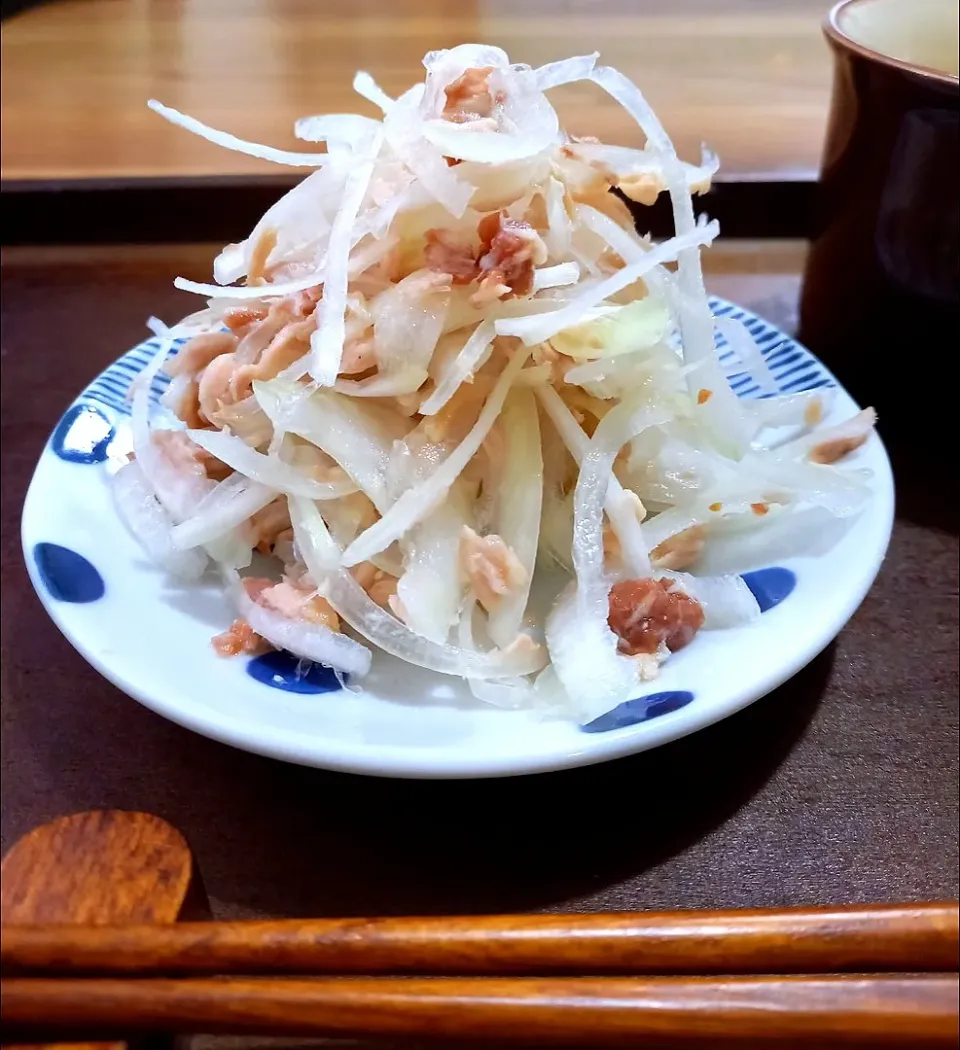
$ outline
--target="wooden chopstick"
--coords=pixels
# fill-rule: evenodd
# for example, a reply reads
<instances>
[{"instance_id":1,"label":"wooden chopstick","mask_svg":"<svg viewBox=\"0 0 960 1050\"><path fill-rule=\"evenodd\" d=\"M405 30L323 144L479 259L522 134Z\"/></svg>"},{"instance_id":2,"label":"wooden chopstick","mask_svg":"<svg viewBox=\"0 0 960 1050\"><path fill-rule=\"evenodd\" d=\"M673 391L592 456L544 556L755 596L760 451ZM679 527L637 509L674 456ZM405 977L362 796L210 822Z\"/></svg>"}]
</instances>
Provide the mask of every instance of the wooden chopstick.
<instances>
[{"instance_id":1,"label":"wooden chopstick","mask_svg":"<svg viewBox=\"0 0 960 1050\"><path fill-rule=\"evenodd\" d=\"M957 1045L957 977L833 976L816 977L516 978L303 978L69 979L23 978L4 979L1 1012L5 1031L108 1035L150 1031L355 1037L428 1037L477 1041L498 1046L513 1042L579 1043L595 1047L636 1046L649 1039L659 1045L750 1045L757 1042L807 1046L842 1045L941 1047Z\"/></svg>"},{"instance_id":2,"label":"wooden chopstick","mask_svg":"<svg viewBox=\"0 0 960 1050\"><path fill-rule=\"evenodd\" d=\"M433 974L458 975L561 974L666 974L950 972L957 971L960 916L956 903L767 910L496 916L452 918L402 918L177 924L166 926L6 926L0 947L0 963L5 974L38 975L112 974L148 976L166 974Z\"/></svg>"}]
</instances>

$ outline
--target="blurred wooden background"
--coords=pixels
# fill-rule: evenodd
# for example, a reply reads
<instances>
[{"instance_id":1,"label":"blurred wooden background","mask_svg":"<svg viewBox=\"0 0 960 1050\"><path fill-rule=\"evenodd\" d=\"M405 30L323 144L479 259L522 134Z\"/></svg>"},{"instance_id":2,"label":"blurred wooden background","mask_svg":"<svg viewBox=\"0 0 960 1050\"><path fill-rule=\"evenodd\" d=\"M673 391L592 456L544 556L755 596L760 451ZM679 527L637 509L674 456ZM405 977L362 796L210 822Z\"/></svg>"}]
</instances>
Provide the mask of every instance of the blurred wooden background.
<instances>
[{"instance_id":1,"label":"blurred wooden background","mask_svg":"<svg viewBox=\"0 0 960 1050\"><path fill-rule=\"evenodd\" d=\"M277 172L277 167L218 148L170 126L145 108L150 96L240 136L289 147L295 116L317 112L367 109L349 87L355 70L367 69L393 94L419 78L423 52L473 40L503 45L515 60L535 64L595 49L640 84L685 156L695 157L704 139L720 154L726 177L783 181L815 177L828 104L830 61L818 27L828 4L821 0L284 0L52 0L4 20L2 34L2 173L4 180L207 176ZM586 84L555 91L555 102L569 131L624 143L637 139L628 119L602 92Z\"/></svg>"}]
</instances>

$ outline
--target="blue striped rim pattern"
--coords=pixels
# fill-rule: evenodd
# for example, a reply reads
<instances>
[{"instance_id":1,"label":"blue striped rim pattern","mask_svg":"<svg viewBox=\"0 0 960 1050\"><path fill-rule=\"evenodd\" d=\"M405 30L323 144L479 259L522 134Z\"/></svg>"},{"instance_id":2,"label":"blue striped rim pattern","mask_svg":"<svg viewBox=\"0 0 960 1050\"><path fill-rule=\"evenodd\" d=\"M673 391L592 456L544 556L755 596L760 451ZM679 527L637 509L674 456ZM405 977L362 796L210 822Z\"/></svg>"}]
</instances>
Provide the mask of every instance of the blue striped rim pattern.
<instances>
[{"instance_id":1,"label":"blue striped rim pattern","mask_svg":"<svg viewBox=\"0 0 960 1050\"><path fill-rule=\"evenodd\" d=\"M749 312L721 299L711 298L710 305L714 315L741 321L753 337L765 358L780 392L786 394L835 385L811 354L771 325ZM104 405L122 415L130 415L129 391L134 378L144 369L159 346L158 340L153 339L134 348L110 366L87 388L80 398ZM730 376L731 386L740 397L765 397L770 395L761 393L761 388L746 371ZM151 396L155 403L169 384L169 378L159 374L152 383ZM718 335L717 342L721 364L729 361L735 356L723 337ZM174 342L174 353L187 341L179 339Z\"/></svg>"},{"instance_id":2,"label":"blue striped rim pattern","mask_svg":"<svg viewBox=\"0 0 960 1050\"><path fill-rule=\"evenodd\" d=\"M790 394L835 385L832 379L825 375L821 366L809 352L777 329L753 314L724 300L710 298L710 305L714 316L739 320L747 328L764 357L781 394ZM739 396L748 398L773 396L761 392L761 388L747 371L730 375L730 386ZM718 334L717 343L719 360L723 364L734 358L734 351L725 348L728 344L724 337Z\"/></svg>"},{"instance_id":3,"label":"blue striped rim pattern","mask_svg":"<svg viewBox=\"0 0 960 1050\"><path fill-rule=\"evenodd\" d=\"M82 399L104 405L121 415L129 415L131 410L130 389L134 379L144 370L160 345L158 340L152 339L130 350L98 376L83 393ZM160 373L151 383L151 401L156 403L169 384L169 377ZM187 340L183 338L174 341L173 353L177 352Z\"/></svg>"}]
</instances>

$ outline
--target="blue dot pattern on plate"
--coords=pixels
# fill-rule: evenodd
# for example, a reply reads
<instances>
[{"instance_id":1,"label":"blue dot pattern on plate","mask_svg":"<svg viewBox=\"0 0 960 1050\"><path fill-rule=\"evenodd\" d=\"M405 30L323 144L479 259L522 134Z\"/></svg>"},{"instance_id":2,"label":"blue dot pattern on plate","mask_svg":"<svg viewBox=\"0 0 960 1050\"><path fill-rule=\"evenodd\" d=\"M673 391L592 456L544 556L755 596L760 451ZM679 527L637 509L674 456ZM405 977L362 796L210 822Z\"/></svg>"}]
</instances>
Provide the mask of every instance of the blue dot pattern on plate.
<instances>
[{"instance_id":1,"label":"blue dot pattern on plate","mask_svg":"<svg viewBox=\"0 0 960 1050\"><path fill-rule=\"evenodd\" d=\"M332 669L318 664L303 660L289 653L281 651L272 651L261 656L253 658L247 665L247 673L257 681L275 688L302 694L318 694L339 690L341 685Z\"/></svg>"},{"instance_id":2,"label":"blue dot pattern on plate","mask_svg":"<svg viewBox=\"0 0 960 1050\"><path fill-rule=\"evenodd\" d=\"M601 733L634 725L680 709L690 703L694 698L693 693L688 691L665 691L636 698L625 702L581 727L584 732L593 733Z\"/></svg>"},{"instance_id":3,"label":"blue dot pattern on plate","mask_svg":"<svg viewBox=\"0 0 960 1050\"><path fill-rule=\"evenodd\" d=\"M116 431L104 413L94 406L80 403L73 406L62 417L51 438L51 445L57 456L68 462L90 464L102 462L107 458L108 447Z\"/></svg>"},{"instance_id":4,"label":"blue dot pattern on plate","mask_svg":"<svg viewBox=\"0 0 960 1050\"><path fill-rule=\"evenodd\" d=\"M55 600L72 603L89 603L99 600L105 593L104 581L95 567L83 556L72 550L56 544L43 542L35 545L33 553L38 572L46 589Z\"/></svg>"},{"instance_id":5,"label":"blue dot pattern on plate","mask_svg":"<svg viewBox=\"0 0 960 1050\"><path fill-rule=\"evenodd\" d=\"M744 581L757 600L761 613L766 612L778 605L794 591L797 581L795 573L787 568L774 566L741 574Z\"/></svg>"}]
</instances>

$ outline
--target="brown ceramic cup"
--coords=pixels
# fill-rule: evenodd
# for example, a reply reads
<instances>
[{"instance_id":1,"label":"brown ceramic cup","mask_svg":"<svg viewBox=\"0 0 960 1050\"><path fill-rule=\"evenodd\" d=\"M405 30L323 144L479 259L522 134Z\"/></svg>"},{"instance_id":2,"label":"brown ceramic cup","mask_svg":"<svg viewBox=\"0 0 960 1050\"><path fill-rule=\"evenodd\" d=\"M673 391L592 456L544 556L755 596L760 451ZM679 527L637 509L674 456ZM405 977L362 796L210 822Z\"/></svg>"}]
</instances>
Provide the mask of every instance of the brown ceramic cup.
<instances>
[{"instance_id":1,"label":"brown ceramic cup","mask_svg":"<svg viewBox=\"0 0 960 1050\"><path fill-rule=\"evenodd\" d=\"M805 273L800 312L800 338L816 352L861 403L875 403L882 419L896 430L911 430L919 418L929 418L937 372L920 374L921 362L942 363L957 353L960 243L960 83L958 79L957 0L842 0L828 15L823 29L835 59L833 95L819 190L819 212Z\"/></svg>"}]
</instances>

